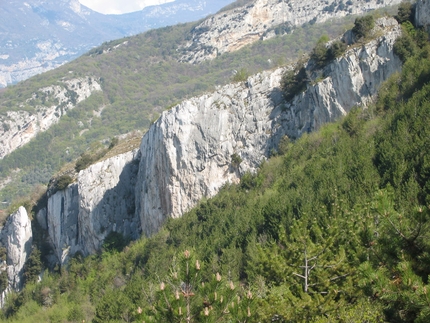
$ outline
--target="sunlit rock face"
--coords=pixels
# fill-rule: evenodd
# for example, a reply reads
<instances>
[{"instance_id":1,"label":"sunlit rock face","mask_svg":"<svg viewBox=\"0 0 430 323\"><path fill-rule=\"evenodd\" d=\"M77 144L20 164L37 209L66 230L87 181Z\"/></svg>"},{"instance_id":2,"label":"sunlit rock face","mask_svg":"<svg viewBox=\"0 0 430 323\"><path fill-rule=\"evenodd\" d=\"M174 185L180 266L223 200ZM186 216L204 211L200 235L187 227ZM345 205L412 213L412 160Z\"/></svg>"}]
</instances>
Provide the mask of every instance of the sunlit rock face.
<instances>
[{"instance_id":1,"label":"sunlit rock face","mask_svg":"<svg viewBox=\"0 0 430 323\"><path fill-rule=\"evenodd\" d=\"M77 252L87 255L99 251L109 232L117 232L127 238L135 239L141 234L150 235L157 232L166 219L179 217L196 205L201 198L214 196L225 183L237 183L245 172L255 172L263 161L276 151L278 144L283 137L297 138L343 116L355 106L365 107L373 98L382 82L395 72L401 70L401 62L393 53L394 42L401 33L401 28L393 18L382 18L377 21L375 35L382 35L367 43L351 45L342 56L330 62L321 69L315 69L312 62L307 63L306 68L310 78L305 91L286 101L280 89L281 77L289 67L268 71L249 77L246 81L219 87L215 92L186 100L163 114L142 138L140 149L101 161L80 172L75 182L64 190L50 194L46 208L38 213L37 219L47 231L58 263L65 263L69 257Z\"/></svg>"},{"instance_id":2,"label":"sunlit rock face","mask_svg":"<svg viewBox=\"0 0 430 323\"><path fill-rule=\"evenodd\" d=\"M32 248L32 243L33 237L32 233L31 222L28 216L25 208L21 206L17 211L8 217L5 224L0 233L0 239L3 247L5 248L6 254L5 260L2 260L0 267L0 273L5 271L7 274L7 283L4 290L1 291L0 300L0 307L3 307L6 295L11 291L19 291L23 287L24 279L23 280L24 265L30 255Z\"/></svg>"},{"instance_id":3,"label":"sunlit rock face","mask_svg":"<svg viewBox=\"0 0 430 323\"><path fill-rule=\"evenodd\" d=\"M352 45L342 57L338 58L319 72L313 75L317 82L313 85L309 85L304 93L296 96L287 106L282 118L281 127L282 131L292 137L297 138L303 133L316 130L325 123L333 121L344 115L354 106L366 106L377 92L381 84L391 75L401 69L401 60L393 53L393 47L396 40L401 34L401 29L394 18L382 18L377 21L376 33L383 31L383 36L377 38L362 46ZM318 77L325 74L324 78Z\"/></svg>"},{"instance_id":4,"label":"sunlit rock face","mask_svg":"<svg viewBox=\"0 0 430 323\"><path fill-rule=\"evenodd\" d=\"M238 182L241 174L247 171L255 172L260 163L275 150L281 138L286 135L291 138L299 138L303 133L316 130L325 123L333 121L344 115L354 106L365 106L372 98L383 81L401 68L401 62L393 53L393 44L402 31L394 19L383 18L376 23L379 29L384 35L364 45L350 47L343 56L333 61L315 75L304 93L299 94L289 102L285 101L279 88L282 75L285 69L281 69L252 76L245 82L227 85L213 93L190 99L165 112L143 138L141 145L141 159L136 189L136 212L140 218L143 232L148 235L156 232L167 217L178 217L197 204L203 196L209 197L215 195L224 184ZM321 74L325 76L317 81Z\"/></svg>"},{"instance_id":5,"label":"sunlit rock face","mask_svg":"<svg viewBox=\"0 0 430 323\"><path fill-rule=\"evenodd\" d=\"M242 7L214 15L194 28L191 40L185 45L178 49L183 52L180 62L199 63L203 61L212 59L223 53L235 51L258 40L274 37L278 33L290 33L294 27L309 23L318 23L334 18L354 14L361 14L378 8L398 4L403 0L359 0L344 2L333 0L314 0L292 1L266 0L255 0Z\"/></svg>"}]
</instances>

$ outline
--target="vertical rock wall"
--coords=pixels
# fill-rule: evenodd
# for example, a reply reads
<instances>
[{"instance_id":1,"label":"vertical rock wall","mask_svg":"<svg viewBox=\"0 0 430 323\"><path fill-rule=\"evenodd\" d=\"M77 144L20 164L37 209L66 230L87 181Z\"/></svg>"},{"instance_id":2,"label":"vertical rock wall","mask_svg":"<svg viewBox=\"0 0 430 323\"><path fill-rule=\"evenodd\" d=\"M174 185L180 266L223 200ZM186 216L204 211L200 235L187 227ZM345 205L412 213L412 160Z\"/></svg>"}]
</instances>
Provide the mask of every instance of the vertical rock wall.
<instances>
[{"instance_id":1,"label":"vertical rock wall","mask_svg":"<svg viewBox=\"0 0 430 323\"><path fill-rule=\"evenodd\" d=\"M285 111L280 117L278 132L293 138L299 137L304 133L319 129L323 124L337 120L355 106L366 106L378 91L380 85L391 75L401 69L401 60L393 53L393 47L396 40L401 34L401 28L393 18L382 18L377 21L377 28L384 31L384 35L363 45L352 45L343 56L337 59L322 70L313 74L313 79L305 92L295 97L291 102L286 104ZM326 77L318 77L322 74Z\"/></svg>"},{"instance_id":2,"label":"vertical rock wall","mask_svg":"<svg viewBox=\"0 0 430 323\"><path fill-rule=\"evenodd\" d=\"M8 282L5 290L1 291L0 302L0 306L3 306L6 295L11 290L19 291L23 286L23 275L24 265L30 254L32 249L32 237L31 222L24 207L21 206L16 212L9 216L0 234L0 238L2 245L6 250L6 258L1 265L0 272L6 271L8 280Z\"/></svg>"},{"instance_id":3,"label":"vertical rock wall","mask_svg":"<svg viewBox=\"0 0 430 323\"><path fill-rule=\"evenodd\" d=\"M42 227L46 227L57 260L61 263L66 262L69 257L77 252L87 255L94 253L100 249L105 238L112 231L120 233L127 238L136 239L140 234L140 220L135 218L135 200L134 190L138 165L138 150L130 152L113 157L97 163L80 172L78 176L77 181L64 190L57 192L49 197L47 207L40 211L37 218Z\"/></svg>"},{"instance_id":4,"label":"vertical rock wall","mask_svg":"<svg viewBox=\"0 0 430 323\"><path fill-rule=\"evenodd\" d=\"M210 95L206 95L185 101L169 111L164 113L143 138L140 149L142 154L136 190L136 211L141 220L143 232L148 235L157 231L167 216L178 217L195 205L202 196L214 196L226 182L238 182L240 174L247 170L256 168L265 157L267 142L272 130L272 121L269 116L274 108L274 103L272 99L274 87L278 85L281 75L281 70L274 72L266 72L249 79L247 84L231 84ZM241 164L233 162L233 155L239 156L242 160Z\"/></svg>"}]
</instances>

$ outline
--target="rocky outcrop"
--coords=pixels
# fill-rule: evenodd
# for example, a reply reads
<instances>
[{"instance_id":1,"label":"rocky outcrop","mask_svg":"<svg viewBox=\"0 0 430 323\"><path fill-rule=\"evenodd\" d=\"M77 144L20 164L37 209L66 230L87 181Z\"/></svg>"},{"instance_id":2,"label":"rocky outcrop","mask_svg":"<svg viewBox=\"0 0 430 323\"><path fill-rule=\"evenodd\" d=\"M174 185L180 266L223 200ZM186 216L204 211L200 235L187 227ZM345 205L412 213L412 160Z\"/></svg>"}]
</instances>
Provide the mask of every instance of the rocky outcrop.
<instances>
[{"instance_id":1,"label":"rocky outcrop","mask_svg":"<svg viewBox=\"0 0 430 323\"><path fill-rule=\"evenodd\" d=\"M193 29L191 39L186 45L180 48L183 52L180 62L197 63L214 58L221 54L237 50L257 40L273 37L278 33L291 32L294 27L307 23L322 22L335 17L340 17L352 14L359 14L379 8L400 3L403 0L358 0L345 2L334 0L306 0L300 1L278 0L256 0L242 7L225 12L221 12L205 20Z\"/></svg>"},{"instance_id":2,"label":"rocky outcrop","mask_svg":"<svg viewBox=\"0 0 430 323\"><path fill-rule=\"evenodd\" d=\"M39 133L47 130L51 126L59 121L61 117L80 102L86 99L95 91L101 91L101 87L98 81L91 77L87 77L65 81L60 85L54 85L40 89L30 97L25 100L25 103L20 106L18 111L8 111L5 116L0 115L0 160L8 154L27 143ZM34 113L23 109L26 105L34 107Z\"/></svg>"},{"instance_id":3,"label":"rocky outcrop","mask_svg":"<svg viewBox=\"0 0 430 323\"><path fill-rule=\"evenodd\" d=\"M249 79L247 84L234 84L226 86L214 93L185 101L162 115L144 136L140 149L142 154L136 191L136 210L141 219L143 232L148 235L157 231L167 217L178 217L195 205L204 196L213 197L226 182L238 182L240 174L248 170L254 170L264 158L269 147L267 142L272 131L271 115L275 102L280 103L283 97L275 90L279 83L282 69L273 73L266 72ZM239 156L243 161L232 162L232 156Z\"/></svg>"},{"instance_id":4,"label":"rocky outcrop","mask_svg":"<svg viewBox=\"0 0 430 323\"><path fill-rule=\"evenodd\" d=\"M53 247L54 253L58 262L64 263L68 260L69 256L79 252L85 255L94 253L100 249L105 238L112 231L120 233L126 238L135 239L140 235L140 221L135 216L134 190L138 166L138 150L130 152L113 157L97 163L81 171L78 175L76 182L65 189L54 193L48 199L47 207L39 212L37 218L40 225L48 231L50 241Z\"/></svg>"},{"instance_id":5,"label":"rocky outcrop","mask_svg":"<svg viewBox=\"0 0 430 323\"><path fill-rule=\"evenodd\" d=\"M415 19L415 25L419 27L425 27L428 31L430 24L430 1L426 0L419 0L416 2Z\"/></svg>"},{"instance_id":6,"label":"rocky outcrop","mask_svg":"<svg viewBox=\"0 0 430 323\"><path fill-rule=\"evenodd\" d=\"M279 124L277 132L293 138L299 138L303 133L318 130L322 124L334 121L346 114L353 106L365 106L370 102L382 83L392 74L401 69L401 60L392 52L395 41L401 34L401 28L393 18L382 18L377 21L376 34L382 31L383 36L371 41L364 45L352 45L345 54L321 70L311 73L312 80L304 93L298 95L290 102L286 104L284 111L279 117ZM312 68L310 63L307 69Z\"/></svg>"},{"instance_id":7,"label":"rocky outcrop","mask_svg":"<svg viewBox=\"0 0 430 323\"><path fill-rule=\"evenodd\" d=\"M1 231L0 238L2 245L6 250L6 259L1 263L0 272L6 271L8 282L4 291L3 289L0 299L0 305L2 306L7 293L12 290L19 291L23 286L23 275L24 265L30 254L32 249L32 235L31 222L24 207L21 206L16 212L9 216L2 230Z\"/></svg>"},{"instance_id":8,"label":"rocky outcrop","mask_svg":"<svg viewBox=\"0 0 430 323\"><path fill-rule=\"evenodd\" d=\"M142 154L136 190L136 213L140 217L143 232L148 235L157 231L167 217L178 217L195 205L203 196L211 197L227 182L237 182L241 174L247 171L255 171L260 163L276 148L279 141L284 135L295 138L306 132L316 130L323 124L334 120L345 114L355 105L366 105L376 92L380 84L401 67L401 63L392 50L395 39L400 35L401 29L394 19L383 18L378 21L379 28L383 29L385 34L365 45L353 45L344 55L315 73L305 92L297 96L290 102L285 102L279 89L280 81L284 69L259 74L248 79L246 83L228 85L213 93L185 101L163 114L143 138L140 149Z\"/></svg>"}]
</instances>

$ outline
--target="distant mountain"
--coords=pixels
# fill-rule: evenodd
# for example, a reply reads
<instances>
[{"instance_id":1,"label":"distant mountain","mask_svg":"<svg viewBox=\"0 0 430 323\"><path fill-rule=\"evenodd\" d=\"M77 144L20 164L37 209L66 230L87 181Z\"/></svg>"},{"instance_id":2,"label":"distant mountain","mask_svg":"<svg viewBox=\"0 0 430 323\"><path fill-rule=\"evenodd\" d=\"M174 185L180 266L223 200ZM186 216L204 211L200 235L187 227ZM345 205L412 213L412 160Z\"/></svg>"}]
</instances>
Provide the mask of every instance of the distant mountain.
<instances>
[{"instance_id":1,"label":"distant mountain","mask_svg":"<svg viewBox=\"0 0 430 323\"><path fill-rule=\"evenodd\" d=\"M191 21L197 20L217 11L234 0L205 1L201 0L180 0L156 6L147 7L140 11L121 15L104 15L96 12L80 4L78 0L12 0L0 2L0 88L26 79L34 75L57 67L79 56L93 47L106 41L120 38L140 33L149 29Z\"/></svg>"}]
</instances>

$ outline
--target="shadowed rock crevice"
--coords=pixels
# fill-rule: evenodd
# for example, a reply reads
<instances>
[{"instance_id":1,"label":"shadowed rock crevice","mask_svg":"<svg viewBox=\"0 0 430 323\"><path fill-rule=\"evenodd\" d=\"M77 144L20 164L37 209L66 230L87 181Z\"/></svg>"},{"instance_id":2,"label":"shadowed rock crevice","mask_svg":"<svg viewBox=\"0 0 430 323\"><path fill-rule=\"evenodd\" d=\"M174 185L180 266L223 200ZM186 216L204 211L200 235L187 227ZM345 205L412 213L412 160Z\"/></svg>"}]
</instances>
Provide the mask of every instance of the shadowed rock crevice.
<instances>
[{"instance_id":1,"label":"shadowed rock crevice","mask_svg":"<svg viewBox=\"0 0 430 323\"><path fill-rule=\"evenodd\" d=\"M67 262L68 258L78 252L84 255L92 254L100 250L104 239L112 231L120 233L127 239L137 239L140 235L140 220L135 218L135 198L134 189L136 181L139 159L137 150L116 156L95 164L80 172L76 183L70 185L65 190L59 191L49 197L47 207L40 211L37 218L42 227L45 223L56 261L62 264Z\"/></svg>"}]
</instances>

